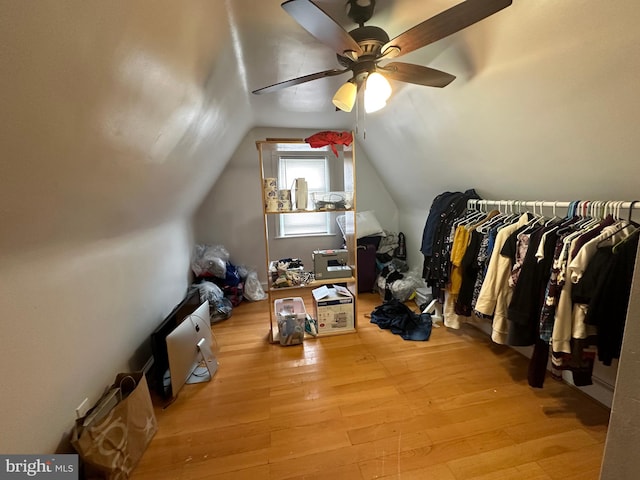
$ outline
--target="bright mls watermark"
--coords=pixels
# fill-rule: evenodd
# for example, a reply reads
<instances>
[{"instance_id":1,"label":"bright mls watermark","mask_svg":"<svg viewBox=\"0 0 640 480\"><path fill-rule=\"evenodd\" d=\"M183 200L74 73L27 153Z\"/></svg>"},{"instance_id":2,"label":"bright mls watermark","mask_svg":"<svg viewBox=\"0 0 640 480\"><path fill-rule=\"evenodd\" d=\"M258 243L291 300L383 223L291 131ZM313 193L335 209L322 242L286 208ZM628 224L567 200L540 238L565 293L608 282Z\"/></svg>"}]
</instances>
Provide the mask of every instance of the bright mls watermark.
<instances>
[{"instance_id":1,"label":"bright mls watermark","mask_svg":"<svg viewBox=\"0 0 640 480\"><path fill-rule=\"evenodd\" d=\"M38 479L61 480L76 480L80 477L78 471L79 465L77 454L55 454L53 455L0 455L0 480Z\"/></svg>"}]
</instances>

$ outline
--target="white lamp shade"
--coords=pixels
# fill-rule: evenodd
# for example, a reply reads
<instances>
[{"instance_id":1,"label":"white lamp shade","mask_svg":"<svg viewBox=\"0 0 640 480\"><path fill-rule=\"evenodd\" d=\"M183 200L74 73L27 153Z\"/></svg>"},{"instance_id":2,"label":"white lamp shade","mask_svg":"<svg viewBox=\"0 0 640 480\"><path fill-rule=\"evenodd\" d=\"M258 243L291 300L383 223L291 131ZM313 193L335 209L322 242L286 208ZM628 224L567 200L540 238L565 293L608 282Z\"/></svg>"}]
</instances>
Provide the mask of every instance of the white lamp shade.
<instances>
[{"instance_id":1,"label":"white lamp shade","mask_svg":"<svg viewBox=\"0 0 640 480\"><path fill-rule=\"evenodd\" d=\"M351 112L356 100L357 88L355 84L351 82L347 82L339 88L334 96L332 101L335 106L341 110L347 112Z\"/></svg>"},{"instance_id":2,"label":"white lamp shade","mask_svg":"<svg viewBox=\"0 0 640 480\"><path fill-rule=\"evenodd\" d=\"M364 105L366 113L371 113L381 109L386 105L386 100L391 96L391 87L385 77L376 72L372 72L367 77L364 95Z\"/></svg>"},{"instance_id":3,"label":"white lamp shade","mask_svg":"<svg viewBox=\"0 0 640 480\"><path fill-rule=\"evenodd\" d=\"M366 113L372 113L381 109L386 106L386 101L378 99L371 95L368 95L366 90L365 92L364 97L364 107Z\"/></svg>"},{"instance_id":4,"label":"white lamp shade","mask_svg":"<svg viewBox=\"0 0 640 480\"><path fill-rule=\"evenodd\" d=\"M366 82L366 92L378 98L382 101L386 101L390 96L392 91L389 83L384 76L377 72L373 72L368 75Z\"/></svg>"}]
</instances>

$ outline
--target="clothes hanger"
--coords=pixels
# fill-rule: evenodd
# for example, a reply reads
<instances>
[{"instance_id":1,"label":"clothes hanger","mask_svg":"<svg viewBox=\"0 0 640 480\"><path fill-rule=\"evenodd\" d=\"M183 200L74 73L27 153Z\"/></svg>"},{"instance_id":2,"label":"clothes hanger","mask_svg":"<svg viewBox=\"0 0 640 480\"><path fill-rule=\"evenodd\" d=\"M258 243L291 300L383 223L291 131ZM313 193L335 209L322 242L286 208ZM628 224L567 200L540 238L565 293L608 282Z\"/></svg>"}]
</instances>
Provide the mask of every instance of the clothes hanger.
<instances>
[{"instance_id":1,"label":"clothes hanger","mask_svg":"<svg viewBox=\"0 0 640 480\"><path fill-rule=\"evenodd\" d=\"M606 221L609 225L608 226L610 227L618 222L613 214L613 205L612 207L613 202L609 201L602 202L601 212L602 222Z\"/></svg>"},{"instance_id":2,"label":"clothes hanger","mask_svg":"<svg viewBox=\"0 0 640 480\"><path fill-rule=\"evenodd\" d=\"M581 224L581 230L588 231L599 227L602 217L598 215L597 211L599 207L602 202L598 201L590 201L586 207L586 212L585 210L586 217L586 221Z\"/></svg>"},{"instance_id":3,"label":"clothes hanger","mask_svg":"<svg viewBox=\"0 0 640 480\"><path fill-rule=\"evenodd\" d=\"M566 215L563 221L559 226L557 233L558 235L562 235L573 228L573 225L576 221L575 210L576 204L577 206L578 201L571 201L568 206Z\"/></svg>"},{"instance_id":4,"label":"clothes hanger","mask_svg":"<svg viewBox=\"0 0 640 480\"><path fill-rule=\"evenodd\" d=\"M477 223L472 224L467 227L470 231L476 230L476 229L492 219L496 216L500 214L499 210L493 210L490 211L485 214L484 218L480 219Z\"/></svg>"},{"instance_id":5,"label":"clothes hanger","mask_svg":"<svg viewBox=\"0 0 640 480\"><path fill-rule=\"evenodd\" d=\"M540 226L540 222L542 218L542 215L536 212L536 207L537 203L533 202L532 208L533 208L532 218L529 219L527 223L524 227L520 232L522 234L530 234L534 231Z\"/></svg>"},{"instance_id":6,"label":"clothes hanger","mask_svg":"<svg viewBox=\"0 0 640 480\"><path fill-rule=\"evenodd\" d=\"M600 220L603 220L605 218L604 213L604 206L606 202L602 201L598 201L597 203L598 203L597 207L596 216L598 216Z\"/></svg>"},{"instance_id":7,"label":"clothes hanger","mask_svg":"<svg viewBox=\"0 0 640 480\"><path fill-rule=\"evenodd\" d=\"M581 229L586 225L590 223L592 219L588 214L588 208L591 201L581 201L578 207L578 216L582 219L574 226Z\"/></svg>"},{"instance_id":8,"label":"clothes hanger","mask_svg":"<svg viewBox=\"0 0 640 480\"><path fill-rule=\"evenodd\" d=\"M587 201L585 205L583 205L583 216L585 220L580 226L580 230L587 231L597 226L600 222L600 221L594 213L594 204L597 202L591 201Z\"/></svg>"},{"instance_id":9,"label":"clothes hanger","mask_svg":"<svg viewBox=\"0 0 640 480\"><path fill-rule=\"evenodd\" d=\"M469 216L466 216L456 222L454 222L454 226L457 228L459 226L466 226L476 221L481 218L486 214L480 210L477 211L473 211Z\"/></svg>"},{"instance_id":10,"label":"clothes hanger","mask_svg":"<svg viewBox=\"0 0 640 480\"><path fill-rule=\"evenodd\" d=\"M475 199L472 199L467 202L471 202L472 209L467 208L467 210L464 216L457 219L453 223L453 227L454 229L461 225L466 224L469 220L483 214L482 213L478 204L479 200Z\"/></svg>"},{"instance_id":11,"label":"clothes hanger","mask_svg":"<svg viewBox=\"0 0 640 480\"><path fill-rule=\"evenodd\" d=\"M509 215L501 210L501 200L498 203L498 209L499 213L491 218L486 222L479 226L476 230L480 233L484 234L488 233L491 228L496 225L502 222Z\"/></svg>"},{"instance_id":12,"label":"clothes hanger","mask_svg":"<svg viewBox=\"0 0 640 480\"><path fill-rule=\"evenodd\" d=\"M582 201L572 201L568 209L567 216L567 220L563 226L561 226L557 233L558 235L562 235L570 231L579 229L583 219L580 214L581 209Z\"/></svg>"},{"instance_id":13,"label":"clothes hanger","mask_svg":"<svg viewBox=\"0 0 640 480\"><path fill-rule=\"evenodd\" d=\"M508 207L510 212L509 216L505 222L505 225L511 224L519 220L520 216L521 216L520 212L515 212L514 207L520 202L513 200L509 200L508 203Z\"/></svg>"},{"instance_id":14,"label":"clothes hanger","mask_svg":"<svg viewBox=\"0 0 640 480\"><path fill-rule=\"evenodd\" d=\"M591 222L591 218L586 216L587 211L586 208L586 203L583 201L579 201L575 210L576 215L574 217L578 217L578 220L571 223L565 228L561 228L558 232L558 234L563 234L569 232L566 236L563 237L563 243L567 246L577 237L585 233L589 229L583 228L587 223Z\"/></svg>"},{"instance_id":15,"label":"clothes hanger","mask_svg":"<svg viewBox=\"0 0 640 480\"><path fill-rule=\"evenodd\" d=\"M640 225L631 220L634 204L639 203L640 201L632 201L629 208L628 220L620 219L620 210L624 202L610 202L612 210L616 228L598 242L597 247L600 248L606 242L627 228L631 226L637 230ZM624 240L625 237L617 243L617 244Z\"/></svg>"},{"instance_id":16,"label":"clothes hanger","mask_svg":"<svg viewBox=\"0 0 640 480\"><path fill-rule=\"evenodd\" d=\"M619 249L627 242L638 235L640 232L640 228L635 228L630 234L615 244L612 249L612 253L616 254L619 253Z\"/></svg>"},{"instance_id":17,"label":"clothes hanger","mask_svg":"<svg viewBox=\"0 0 640 480\"><path fill-rule=\"evenodd\" d=\"M572 217L567 217L561 218L557 216L556 211L557 202L554 201L552 205L552 211L553 217L545 222L544 226L545 230L542 236L540 243L542 246L546 240L548 235L560 229L564 225L568 222L572 222Z\"/></svg>"},{"instance_id":18,"label":"clothes hanger","mask_svg":"<svg viewBox=\"0 0 640 480\"><path fill-rule=\"evenodd\" d=\"M561 219L557 216L556 209L557 203L555 200L552 204L552 217L546 221L544 227L548 227L552 224Z\"/></svg>"},{"instance_id":19,"label":"clothes hanger","mask_svg":"<svg viewBox=\"0 0 640 480\"><path fill-rule=\"evenodd\" d=\"M481 200L481 214L479 217L472 219L465 224L471 230L475 229L479 226L490 220L501 213L496 209L488 210L489 206L489 202ZM482 208L484 205L484 211Z\"/></svg>"},{"instance_id":20,"label":"clothes hanger","mask_svg":"<svg viewBox=\"0 0 640 480\"><path fill-rule=\"evenodd\" d=\"M632 215L634 206L636 203L640 203L640 201L632 201L628 209L628 216L627 221L631 224L637 227L640 227L640 224L632 220Z\"/></svg>"}]
</instances>

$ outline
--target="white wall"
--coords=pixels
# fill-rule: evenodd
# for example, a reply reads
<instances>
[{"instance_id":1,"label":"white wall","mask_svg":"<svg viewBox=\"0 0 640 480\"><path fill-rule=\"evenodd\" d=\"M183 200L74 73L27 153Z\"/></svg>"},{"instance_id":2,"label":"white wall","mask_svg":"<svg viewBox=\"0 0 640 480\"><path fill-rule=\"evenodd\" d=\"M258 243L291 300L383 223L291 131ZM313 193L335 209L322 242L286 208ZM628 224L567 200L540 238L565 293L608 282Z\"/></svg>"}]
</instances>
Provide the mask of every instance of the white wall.
<instances>
[{"instance_id":1,"label":"white wall","mask_svg":"<svg viewBox=\"0 0 640 480\"><path fill-rule=\"evenodd\" d=\"M229 250L232 262L238 265L246 265L256 270L262 282L266 282L264 233L262 219L262 198L258 154L255 141L270 138L306 138L319 130L264 128L254 128L248 132L214 186L198 210L194 219L195 238L198 243L221 244ZM398 228L396 207L380 178L372 167L365 152L355 145L357 207L358 211L371 210L376 212L383 227L396 232ZM311 251L320 248L334 248L340 245L340 237L313 237L300 240L275 240L273 252L282 256L277 258L295 257L301 258L306 267L311 264Z\"/></svg>"},{"instance_id":2,"label":"white wall","mask_svg":"<svg viewBox=\"0 0 640 480\"><path fill-rule=\"evenodd\" d=\"M150 356L148 341L149 334L185 295L189 277L189 264L192 242L190 225L183 221L115 238L97 241L73 248L35 250L3 261L0 271L0 304L2 308L2 335L0 339L0 374L3 384L0 406L2 425L0 451L8 454L54 452L73 423L75 409L86 396L93 404L119 371L139 370Z\"/></svg>"},{"instance_id":3,"label":"white wall","mask_svg":"<svg viewBox=\"0 0 640 480\"><path fill-rule=\"evenodd\" d=\"M36 2L0 1L0 55L3 73L0 77L0 156L0 324L0 372L3 383L0 399L1 453L52 453L74 421L74 410L86 396L94 402L119 370L140 368L149 357L148 336L187 291L192 243L191 216L253 120L234 50L224 2L125 1L100 2L40 0Z\"/></svg>"},{"instance_id":4,"label":"white wall","mask_svg":"<svg viewBox=\"0 0 640 480\"><path fill-rule=\"evenodd\" d=\"M397 232L400 230L399 211L394 200L387 190L385 178L380 176L378 172L371 162L367 153L366 146L366 141L357 140L356 146L356 181L357 203L357 210L361 212L369 210L374 212L376 217L384 229L393 232Z\"/></svg>"},{"instance_id":5,"label":"white wall","mask_svg":"<svg viewBox=\"0 0 640 480\"><path fill-rule=\"evenodd\" d=\"M640 367L640 353L637 347L640 343L640 264L639 251L636 257L636 264L626 325L613 402L612 409L601 474L601 480L629 480L637 478L640 463L634 454L640 441L640 377L637 372Z\"/></svg>"}]
</instances>

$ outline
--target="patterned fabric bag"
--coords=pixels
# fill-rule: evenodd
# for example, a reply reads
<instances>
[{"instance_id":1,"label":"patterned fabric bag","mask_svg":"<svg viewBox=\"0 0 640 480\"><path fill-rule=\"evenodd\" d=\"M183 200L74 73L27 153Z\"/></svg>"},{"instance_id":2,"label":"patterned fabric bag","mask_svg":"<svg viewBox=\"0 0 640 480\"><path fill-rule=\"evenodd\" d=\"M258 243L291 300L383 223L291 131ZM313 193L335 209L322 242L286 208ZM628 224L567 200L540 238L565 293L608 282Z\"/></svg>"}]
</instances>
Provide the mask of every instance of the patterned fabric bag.
<instances>
[{"instance_id":1,"label":"patterned fabric bag","mask_svg":"<svg viewBox=\"0 0 640 480\"><path fill-rule=\"evenodd\" d=\"M95 409L104 407L103 402L99 401L94 408L88 412L87 416L77 420L71 435L71 443L78 453L83 462L85 479L125 480L129 478L132 471L139 461L157 430L156 419L145 376L142 372L118 374L109 392L117 392L114 401L115 405L108 404L109 411L101 412L102 419L87 423L87 419L91 416Z\"/></svg>"}]
</instances>

